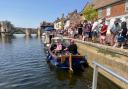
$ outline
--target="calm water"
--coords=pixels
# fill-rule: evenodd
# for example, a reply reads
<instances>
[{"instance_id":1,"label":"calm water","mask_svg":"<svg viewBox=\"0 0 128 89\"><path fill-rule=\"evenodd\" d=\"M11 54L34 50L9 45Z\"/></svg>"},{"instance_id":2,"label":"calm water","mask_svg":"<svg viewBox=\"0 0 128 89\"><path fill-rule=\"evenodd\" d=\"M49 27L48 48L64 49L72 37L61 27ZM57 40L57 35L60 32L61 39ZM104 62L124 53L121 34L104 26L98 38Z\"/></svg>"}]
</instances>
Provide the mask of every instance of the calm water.
<instances>
[{"instance_id":1,"label":"calm water","mask_svg":"<svg viewBox=\"0 0 128 89\"><path fill-rule=\"evenodd\" d=\"M91 89L92 77L92 69L90 68L86 69L85 72L81 73L78 72L74 73L73 74L67 71L61 70L56 69L48 65L46 61L45 60L45 54L43 50L43 46L40 40L40 39L33 35L31 38L25 37L23 36L25 35L15 35L14 37L10 39L8 38L0 38L0 89ZM111 82L102 76L100 76L98 82L99 80L98 87L100 89L121 89L115 85Z\"/></svg>"}]
</instances>

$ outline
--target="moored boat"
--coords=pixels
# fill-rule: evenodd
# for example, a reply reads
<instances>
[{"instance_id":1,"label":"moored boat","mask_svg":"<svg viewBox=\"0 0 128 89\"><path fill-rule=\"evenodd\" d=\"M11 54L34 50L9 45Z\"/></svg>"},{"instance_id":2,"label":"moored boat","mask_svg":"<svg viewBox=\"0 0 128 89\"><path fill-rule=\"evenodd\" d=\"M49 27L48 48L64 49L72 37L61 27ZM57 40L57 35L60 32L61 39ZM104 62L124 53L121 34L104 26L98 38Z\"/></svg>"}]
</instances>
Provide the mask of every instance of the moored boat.
<instances>
[{"instance_id":1,"label":"moored boat","mask_svg":"<svg viewBox=\"0 0 128 89\"><path fill-rule=\"evenodd\" d=\"M49 27L45 28L43 33L42 34L42 41L44 45L44 50L46 51L50 44L51 44L51 40L54 36L54 34L53 34L55 30L53 27Z\"/></svg>"}]
</instances>

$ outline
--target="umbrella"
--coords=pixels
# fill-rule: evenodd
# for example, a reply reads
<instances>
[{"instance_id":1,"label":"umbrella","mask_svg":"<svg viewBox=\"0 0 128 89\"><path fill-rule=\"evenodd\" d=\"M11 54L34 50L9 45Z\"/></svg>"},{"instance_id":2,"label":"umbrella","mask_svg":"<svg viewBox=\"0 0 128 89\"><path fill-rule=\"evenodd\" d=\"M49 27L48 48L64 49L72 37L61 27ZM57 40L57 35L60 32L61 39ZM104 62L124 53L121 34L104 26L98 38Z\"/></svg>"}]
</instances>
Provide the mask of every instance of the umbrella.
<instances>
[{"instance_id":1,"label":"umbrella","mask_svg":"<svg viewBox=\"0 0 128 89\"><path fill-rule=\"evenodd\" d=\"M46 26L45 31L53 31L55 29L52 27L47 27Z\"/></svg>"}]
</instances>

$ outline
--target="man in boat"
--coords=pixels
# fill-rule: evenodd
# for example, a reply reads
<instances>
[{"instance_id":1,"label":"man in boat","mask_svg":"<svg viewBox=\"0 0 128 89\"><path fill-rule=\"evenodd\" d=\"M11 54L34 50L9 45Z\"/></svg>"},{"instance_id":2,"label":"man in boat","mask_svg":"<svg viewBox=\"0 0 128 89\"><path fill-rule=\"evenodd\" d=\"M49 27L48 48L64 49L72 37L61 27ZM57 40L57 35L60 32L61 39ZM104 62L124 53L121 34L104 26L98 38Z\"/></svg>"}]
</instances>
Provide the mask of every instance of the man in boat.
<instances>
[{"instance_id":1,"label":"man in boat","mask_svg":"<svg viewBox=\"0 0 128 89\"><path fill-rule=\"evenodd\" d=\"M77 54L79 55L78 50L78 48L73 39L71 39L70 41L70 45L64 50L68 50L69 52L70 53L74 55L78 55Z\"/></svg>"}]
</instances>

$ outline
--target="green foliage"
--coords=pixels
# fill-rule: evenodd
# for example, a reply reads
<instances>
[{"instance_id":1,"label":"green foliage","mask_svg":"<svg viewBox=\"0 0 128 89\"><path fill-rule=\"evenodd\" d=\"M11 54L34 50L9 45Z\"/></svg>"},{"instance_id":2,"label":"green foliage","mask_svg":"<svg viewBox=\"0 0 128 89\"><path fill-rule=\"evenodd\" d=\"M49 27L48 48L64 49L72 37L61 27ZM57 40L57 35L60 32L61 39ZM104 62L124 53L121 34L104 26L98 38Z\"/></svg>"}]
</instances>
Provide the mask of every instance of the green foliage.
<instances>
[{"instance_id":1,"label":"green foliage","mask_svg":"<svg viewBox=\"0 0 128 89\"><path fill-rule=\"evenodd\" d=\"M83 13L82 11L84 17L85 17L86 20L91 21L95 19L96 19L97 15L97 11L94 9L92 5L88 5L85 9L84 7Z\"/></svg>"},{"instance_id":2,"label":"green foliage","mask_svg":"<svg viewBox=\"0 0 128 89\"><path fill-rule=\"evenodd\" d=\"M61 28L64 29L64 24L65 26L64 22L64 18L62 18L61 23Z\"/></svg>"}]
</instances>

